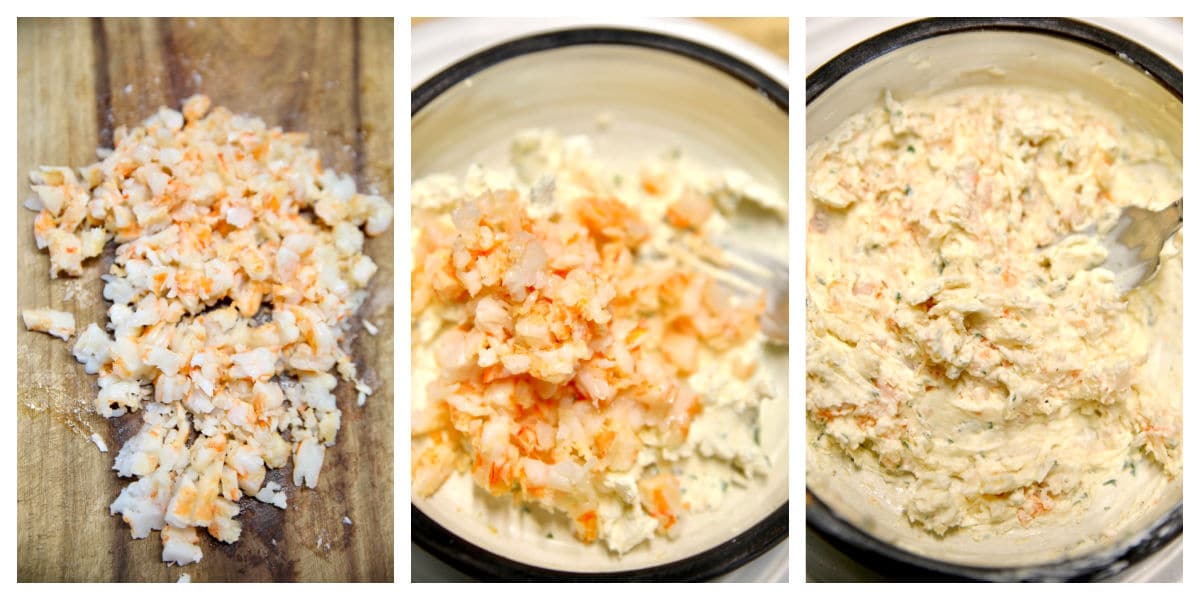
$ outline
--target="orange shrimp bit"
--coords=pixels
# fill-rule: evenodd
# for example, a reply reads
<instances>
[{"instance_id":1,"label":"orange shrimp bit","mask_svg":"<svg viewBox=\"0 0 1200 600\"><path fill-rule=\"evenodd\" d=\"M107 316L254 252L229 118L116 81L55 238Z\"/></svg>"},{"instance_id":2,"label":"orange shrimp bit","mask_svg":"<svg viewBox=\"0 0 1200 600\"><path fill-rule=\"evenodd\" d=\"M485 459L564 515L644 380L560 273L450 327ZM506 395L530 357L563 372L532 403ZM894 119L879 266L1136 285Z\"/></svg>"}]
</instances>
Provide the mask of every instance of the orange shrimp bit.
<instances>
[{"instance_id":1,"label":"orange shrimp bit","mask_svg":"<svg viewBox=\"0 0 1200 600\"><path fill-rule=\"evenodd\" d=\"M651 478L641 480L638 484L642 495L642 504L647 513L659 521L660 531L666 531L672 528L678 521L677 515L681 506L681 495L678 481L672 474L664 472Z\"/></svg>"},{"instance_id":2,"label":"orange shrimp bit","mask_svg":"<svg viewBox=\"0 0 1200 600\"><path fill-rule=\"evenodd\" d=\"M577 538L586 543L594 542L598 536L598 518L595 510L588 510L575 518L575 534Z\"/></svg>"}]
</instances>

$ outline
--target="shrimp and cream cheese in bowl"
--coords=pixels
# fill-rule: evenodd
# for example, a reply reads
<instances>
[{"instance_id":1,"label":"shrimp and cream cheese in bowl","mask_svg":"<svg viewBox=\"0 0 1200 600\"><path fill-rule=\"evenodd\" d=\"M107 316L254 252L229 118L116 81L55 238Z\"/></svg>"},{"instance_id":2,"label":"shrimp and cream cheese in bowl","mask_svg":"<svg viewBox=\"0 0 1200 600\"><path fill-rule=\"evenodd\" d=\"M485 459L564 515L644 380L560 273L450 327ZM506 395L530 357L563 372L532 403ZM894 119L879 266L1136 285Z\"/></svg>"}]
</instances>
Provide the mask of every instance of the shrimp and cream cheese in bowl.
<instances>
[{"instance_id":1,"label":"shrimp and cream cheese in bowl","mask_svg":"<svg viewBox=\"0 0 1200 600\"><path fill-rule=\"evenodd\" d=\"M784 220L787 204L740 172L704 170L670 150L631 173L615 169L593 151L590 139L546 130L518 131L510 145L508 163L500 168L470 167L465 173L429 175L413 185L413 501L457 506L460 518L503 522L524 514L544 525L547 539L565 531L583 544L601 545L615 559L634 552L650 553L676 537L693 514L720 510L729 492L752 489L780 474L760 443L761 410L784 399L762 368L765 340L758 326L763 296L731 291L701 258L718 250L707 240L729 226L725 215L742 202L755 202Z\"/></svg>"},{"instance_id":2,"label":"shrimp and cream cheese in bowl","mask_svg":"<svg viewBox=\"0 0 1200 600\"><path fill-rule=\"evenodd\" d=\"M1161 499L1182 494L1181 234L1166 244L1158 276L1122 297L1102 264L1106 252L1088 228L1109 229L1125 205L1160 209L1182 197L1182 165L1163 142L1136 130L1080 95L1001 87L971 87L898 101L885 92L875 107L854 116L808 149L807 348L808 475L810 488L844 500L856 486L865 500L847 502L879 522L895 519L884 538L919 554L966 562L1043 561L1086 553L1108 544ZM993 551L1011 547L1006 559Z\"/></svg>"}]
</instances>

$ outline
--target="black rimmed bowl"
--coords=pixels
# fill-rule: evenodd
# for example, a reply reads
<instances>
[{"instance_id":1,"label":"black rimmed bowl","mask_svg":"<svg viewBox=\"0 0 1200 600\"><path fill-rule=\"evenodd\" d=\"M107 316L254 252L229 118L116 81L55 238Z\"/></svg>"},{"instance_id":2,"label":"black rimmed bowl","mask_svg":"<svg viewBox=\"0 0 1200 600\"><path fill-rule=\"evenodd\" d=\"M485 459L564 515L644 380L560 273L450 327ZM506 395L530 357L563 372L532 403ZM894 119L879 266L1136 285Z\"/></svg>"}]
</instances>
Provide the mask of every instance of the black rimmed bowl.
<instances>
[{"instance_id":1,"label":"black rimmed bowl","mask_svg":"<svg viewBox=\"0 0 1200 600\"><path fill-rule=\"evenodd\" d=\"M526 37L484 50L440 72L412 91L412 180L436 173L463 176L470 165L500 166L506 163L512 135L526 128L551 128L565 135L588 134L599 160L634 174L639 161L675 150L699 164L740 169L785 199L788 191L788 91L782 84L742 61L713 48L679 38L638 30L590 28L564 30ZM489 580L663 581L711 579L747 563L788 537L787 357L785 352L767 358L760 368L770 374L780 397L763 405L761 442L773 465L771 475L743 489L734 486L717 511L687 514L676 540L655 539L618 558L600 543L582 544L551 514L514 508L510 498L492 498L463 476L453 478L430 498L412 498L412 540L434 556L472 576ZM743 230L747 242L787 260L787 225L757 222ZM424 393L415 377L411 396L418 402Z\"/></svg>"},{"instance_id":2,"label":"black rimmed bowl","mask_svg":"<svg viewBox=\"0 0 1200 600\"><path fill-rule=\"evenodd\" d=\"M847 50L810 75L806 81L807 144L824 137L851 116L876 104L886 88L898 100L971 86L1021 86L1062 93L1077 93L1122 117L1128 125L1163 139L1178 157L1182 157L1182 73L1178 68L1131 40L1083 22L1065 19L1020 19L973 18L921 20L886 31ZM1141 469L1142 479L1124 488L1137 490L1111 502L1118 519L1103 515L1081 517L1077 522L1051 528L1020 528L1016 534L982 539L962 539L952 545L917 531L907 523L880 478L870 472L833 468L837 458L811 452L807 462L806 520L809 527L830 544L884 576L900 579L1033 580L1093 580L1114 578L1179 537L1182 531L1182 485L1153 478L1153 469Z\"/></svg>"}]
</instances>

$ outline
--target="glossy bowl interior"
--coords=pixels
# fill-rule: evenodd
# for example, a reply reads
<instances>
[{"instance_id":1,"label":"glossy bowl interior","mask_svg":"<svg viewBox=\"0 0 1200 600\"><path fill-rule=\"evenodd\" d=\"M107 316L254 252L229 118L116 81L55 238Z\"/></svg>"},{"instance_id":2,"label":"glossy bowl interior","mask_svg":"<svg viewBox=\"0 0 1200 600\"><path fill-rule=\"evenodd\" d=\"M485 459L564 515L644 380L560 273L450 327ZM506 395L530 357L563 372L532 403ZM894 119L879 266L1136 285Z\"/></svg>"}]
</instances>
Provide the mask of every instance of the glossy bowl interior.
<instances>
[{"instance_id":1,"label":"glossy bowl interior","mask_svg":"<svg viewBox=\"0 0 1200 600\"><path fill-rule=\"evenodd\" d=\"M713 167L739 167L786 199L788 187L788 120L786 91L780 86L770 94L705 58L643 45L648 38L626 32L605 43L588 43L554 47L554 40L527 45L527 51L502 58L484 53L485 68L469 59L414 90L412 179L440 172L462 176L470 164L501 166L508 160L509 144L515 132L527 128L553 128L564 134L587 134L592 140L597 158L632 173L641 161L679 149L683 156ZM521 578L579 575L638 577L657 574L665 578L711 577L750 559L786 536L786 504L788 499L787 350L770 355L762 367L770 374L781 397L763 405L761 440L775 468L768 479L729 494L718 512L686 515L677 540L654 539L619 558L599 545L576 542L561 519L541 511L524 512L513 508L509 498L494 498L474 487L467 476L454 478L431 498L413 498L414 522L430 520L454 539L448 542L414 526L414 540L437 556L481 576L504 576L497 571L513 567ZM746 241L787 261L787 224L748 214L737 217L735 229ZM424 390L412 389L413 398L420 398Z\"/></svg>"},{"instance_id":2,"label":"glossy bowl interior","mask_svg":"<svg viewBox=\"0 0 1200 600\"><path fill-rule=\"evenodd\" d=\"M940 23L920 23L888 32L843 54L808 78L809 95L806 116L808 145L828 134L850 116L877 104L887 89L899 100L972 86L1025 87L1063 93L1076 93L1121 116L1132 128L1144 130L1166 141L1177 157L1182 157L1182 100L1164 79L1149 74L1131 61L1128 54L1104 50L1057 31L1037 31L1026 25L997 26L981 21L977 27ZM817 499L808 506L809 523L824 535L858 550L945 573L993 579L1068 578L1109 569L1125 553L1141 544L1158 545L1181 530L1182 487L1178 481L1169 483L1151 476L1153 469L1143 469L1137 485L1123 485L1122 494L1096 503L1096 509L1072 522L1016 529L1010 534L977 539L962 535L939 539L912 528L893 500L887 484L876 472L853 470L844 459L808 452L807 489ZM1081 25L1066 21L1067 30Z\"/></svg>"}]
</instances>

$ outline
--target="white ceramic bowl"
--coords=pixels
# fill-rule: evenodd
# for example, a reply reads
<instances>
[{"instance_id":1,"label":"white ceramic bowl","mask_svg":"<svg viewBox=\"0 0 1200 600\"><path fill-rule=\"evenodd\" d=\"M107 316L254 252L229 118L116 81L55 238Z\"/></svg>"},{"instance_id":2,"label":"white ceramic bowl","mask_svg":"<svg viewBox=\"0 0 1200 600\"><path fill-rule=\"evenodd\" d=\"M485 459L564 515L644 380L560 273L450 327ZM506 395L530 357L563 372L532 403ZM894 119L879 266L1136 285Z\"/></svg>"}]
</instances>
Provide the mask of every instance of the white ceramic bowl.
<instances>
[{"instance_id":1,"label":"white ceramic bowl","mask_svg":"<svg viewBox=\"0 0 1200 600\"><path fill-rule=\"evenodd\" d=\"M929 19L891 29L842 53L807 78L807 143L825 136L849 117L875 104L886 88L899 100L970 86L1020 86L1064 93L1076 92L1123 117L1129 125L1165 140L1177 156L1182 156L1182 73L1169 63L1126 38L1081 22L1063 19ZM851 555L882 570L917 578L943 576L982 579L1090 579L1111 577L1173 540L1182 531L1182 485L1154 480L1144 468L1138 484L1124 487L1137 490L1102 504L1068 528L1018 528L1008 534L982 539L959 539L952 545L914 530L890 501L886 481L867 471L856 471L854 477L826 477L833 469L821 462L825 457L816 454L807 461L807 523ZM1114 540L1106 544L1089 543L1100 538ZM1111 513L1100 513L1106 504L1113 504Z\"/></svg>"},{"instance_id":2,"label":"white ceramic bowl","mask_svg":"<svg viewBox=\"0 0 1200 600\"><path fill-rule=\"evenodd\" d=\"M488 49L444 70L412 91L412 179L435 173L463 174L471 163L499 166L506 162L512 134L524 128L553 128L564 134L587 134L592 139L596 155L618 168L633 168L640 162L674 148L703 165L741 169L786 199L788 187L788 100L786 88L745 63L706 46L660 34L634 30L593 28L565 30L524 38ZM677 540L654 539L619 558L598 544L583 545L563 530L551 540L544 532L555 527L553 515L514 509L510 498L492 498L464 477L451 480L430 498L413 498L413 539L424 549L468 574L485 579L657 580L708 579L747 562L786 538L788 489L787 350L771 355L762 367L771 374L780 397L763 405L761 440L774 468L768 478L727 496L719 511L686 515ZM787 261L787 225L747 214L733 220L742 240ZM599 129L598 117L608 125Z\"/></svg>"}]
</instances>

